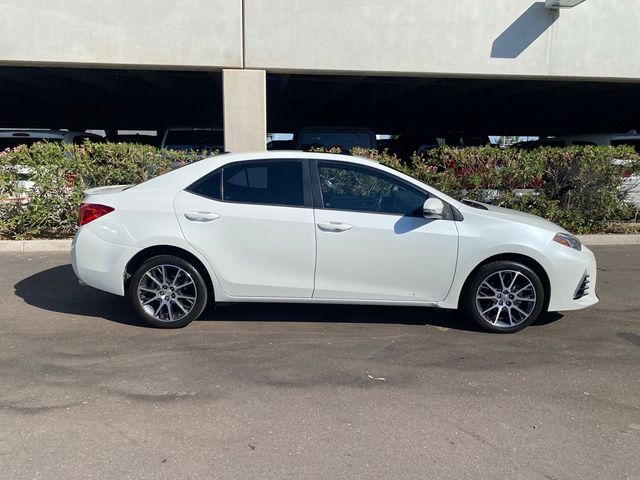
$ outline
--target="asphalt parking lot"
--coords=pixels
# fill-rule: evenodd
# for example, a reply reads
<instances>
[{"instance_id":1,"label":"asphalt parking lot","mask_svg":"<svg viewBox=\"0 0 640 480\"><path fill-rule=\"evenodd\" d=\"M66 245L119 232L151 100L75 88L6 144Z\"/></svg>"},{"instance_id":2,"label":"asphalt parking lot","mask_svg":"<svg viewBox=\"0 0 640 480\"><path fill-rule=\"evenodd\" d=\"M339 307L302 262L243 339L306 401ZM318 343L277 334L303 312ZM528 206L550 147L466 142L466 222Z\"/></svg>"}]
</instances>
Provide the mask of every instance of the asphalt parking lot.
<instances>
[{"instance_id":1,"label":"asphalt parking lot","mask_svg":"<svg viewBox=\"0 0 640 480\"><path fill-rule=\"evenodd\" d=\"M77 285L66 254L0 254L0 479L285 479L449 478L454 479L640 479L640 247L594 247L599 262L598 293L602 302L590 310L551 316L520 333L506 336L481 333L454 313L413 308L276 305L234 305L206 311L204 319L176 332L144 328L134 317L124 299Z\"/></svg>"}]
</instances>

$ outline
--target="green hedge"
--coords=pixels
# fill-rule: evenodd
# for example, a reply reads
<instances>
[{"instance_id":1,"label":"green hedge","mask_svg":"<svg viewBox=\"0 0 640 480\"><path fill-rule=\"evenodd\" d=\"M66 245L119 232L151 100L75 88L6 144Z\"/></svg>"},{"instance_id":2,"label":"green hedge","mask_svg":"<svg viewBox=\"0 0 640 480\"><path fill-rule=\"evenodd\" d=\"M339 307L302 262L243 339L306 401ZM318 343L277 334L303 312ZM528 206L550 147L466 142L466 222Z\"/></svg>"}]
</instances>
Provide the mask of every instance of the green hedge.
<instances>
[{"instance_id":1,"label":"green hedge","mask_svg":"<svg viewBox=\"0 0 640 480\"><path fill-rule=\"evenodd\" d=\"M186 163L198 160L199 156L190 153L162 151L154 147L142 145L101 143L86 143L80 146L51 143L37 143L29 147L23 146L0 152L0 238L17 239L44 238L67 238L74 235L77 221L77 209L83 198L83 190L97 186L139 183ZM35 185L28 193L17 187L18 181L26 172ZM20 200L28 197L28 201Z\"/></svg>"},{"instance_id":2,"label":"green hedge","mask_svg":"<svg viewBox=\"0 0 640 480\"><path fill-rule=\"evenodd\" d=\"M529 212L549 219L576 233L594 233L630 230L638 227L636 210L624 202L624 193L620 189L623 174L640 174L640 158L629 148L577 147L528 151L481 147L464 149L444 148L433 150L424 157L403 161L389 154L355 149L354 154L370 157L419 179L452 196L483 200L490 196L494 204ZM42 238L65 238L74 235L78 208L85 189L97 186L138 183L201 157L195 154L163 151L150 146L123 144L86 144L79 146L48 143L39 143L29 147L20 147L0 153L0 238L17 239ZM17 188L18 181L26 171L35 185L28 193ZM529 189L527 195L517 195L514 190ZM19 200L28 195L28 202ZM616 159L628 161L622 165Z\"/></svg>"},{"instance_id":3,"label":"green hedge","mask_svg":"<svg viewBox=\"0 0 640 480\"><path fill-rule=\"evenodd\" d=\"M416 178L455 198L488 201L495 205L531 213L548 219L577 234L640 231L637 208L625 202L626 193L623 189L623 177L631 175L640 175L640 157L631 147L592 147L542 148L530 151L509 148L503 149L489 146L463 149L447 147L435 149L421 157L415 156L408 161L403 161L392 155L356 149L355 154L367 156Z\"/></svg>"}]
</instances>

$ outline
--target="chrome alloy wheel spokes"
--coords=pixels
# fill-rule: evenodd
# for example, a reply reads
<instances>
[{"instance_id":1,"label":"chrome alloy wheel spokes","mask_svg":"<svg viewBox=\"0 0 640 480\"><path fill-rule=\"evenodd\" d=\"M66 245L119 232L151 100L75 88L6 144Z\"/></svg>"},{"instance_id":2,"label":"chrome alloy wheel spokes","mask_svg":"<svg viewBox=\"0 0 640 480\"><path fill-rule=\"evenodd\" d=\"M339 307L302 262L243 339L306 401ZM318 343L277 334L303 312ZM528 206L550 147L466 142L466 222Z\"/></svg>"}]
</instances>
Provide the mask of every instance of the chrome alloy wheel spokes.
<instances>
[{"instance_id":1,"label":"chrome alloy wheel spokes","mask_svg":"<svg viewBox=\"0 0 640 480\"><path fill-rule=\"evenodd\" d=\"M181 268L174 265L159 265L148 270L143 276L138 287L137 296L141 306L145 312L157 320L165 322L179 321L192 311L197 301L197 291L195 283L189 273Z\"/></svg>"},{"instance_id":2,"label":"chrome alloy wheel spokes","mask_svg":"<svg viewBox=\"0 0 640 480\"><path fill-rule=\"evenodd\" d=\"M536 293L534 285L526 275L521 272L512 270L502 270L487 276L476 291L476 307L481 316L494 326L505 328L516 326L528 319L536 306Z\"/></svg>"}]
</instances>

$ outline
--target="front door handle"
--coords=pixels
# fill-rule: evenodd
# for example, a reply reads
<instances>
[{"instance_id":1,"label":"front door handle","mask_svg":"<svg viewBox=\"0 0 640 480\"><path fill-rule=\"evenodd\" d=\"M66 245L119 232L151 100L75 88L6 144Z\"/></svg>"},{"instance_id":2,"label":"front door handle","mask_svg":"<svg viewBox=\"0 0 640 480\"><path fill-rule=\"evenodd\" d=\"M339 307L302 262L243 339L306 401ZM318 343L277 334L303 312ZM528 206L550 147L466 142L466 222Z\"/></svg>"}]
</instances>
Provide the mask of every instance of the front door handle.
<instances>
[{"instance_id":1,"label":"front door handle","mask_svg":"<svg viewBox=\"0 0 640 480\"><path fill-rule=\"evenodd\" d=\"M320 230L328 232L344 232L352 229L352 225L344 223L338 222L330 222L326 223L318 223L317 225Z\"/></svg>"},{"instance_id":2,"label":"front door handle","mask_svg":"<svg viewBox=\"0 0 640 480\"><path fill-rule=\"evenodd\" d=\"M192 211L194 212L189 212L184 214L185 218L191 221L198 222L209 222L220 218L220 215L210 212L196 211Z\"/></svg>"}]
</instances>

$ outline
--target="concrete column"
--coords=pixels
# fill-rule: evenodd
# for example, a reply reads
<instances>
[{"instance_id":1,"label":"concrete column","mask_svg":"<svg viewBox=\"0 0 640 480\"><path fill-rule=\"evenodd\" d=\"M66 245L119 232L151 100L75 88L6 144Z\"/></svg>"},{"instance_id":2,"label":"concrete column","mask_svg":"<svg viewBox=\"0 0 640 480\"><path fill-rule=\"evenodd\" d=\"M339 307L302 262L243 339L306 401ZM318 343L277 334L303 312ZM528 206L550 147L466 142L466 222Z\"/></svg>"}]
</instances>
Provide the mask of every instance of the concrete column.
<instances>
[{"instance_id":1,"label":"concrete column","mask_svg":"<svg viewBox=\"0 0 640 480\"><path fill-rule=\"evenodd\" d=\"M262 70L225 69L223 72L224 124L225 150L234 153L258 151L266 151L266 72Z\"/></svg>"}]
</instances>

